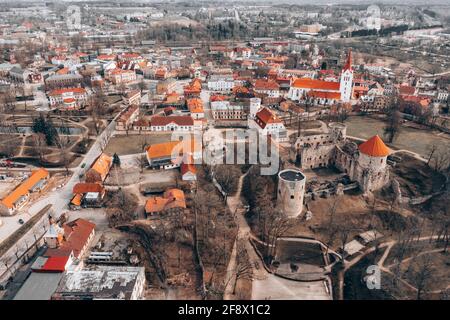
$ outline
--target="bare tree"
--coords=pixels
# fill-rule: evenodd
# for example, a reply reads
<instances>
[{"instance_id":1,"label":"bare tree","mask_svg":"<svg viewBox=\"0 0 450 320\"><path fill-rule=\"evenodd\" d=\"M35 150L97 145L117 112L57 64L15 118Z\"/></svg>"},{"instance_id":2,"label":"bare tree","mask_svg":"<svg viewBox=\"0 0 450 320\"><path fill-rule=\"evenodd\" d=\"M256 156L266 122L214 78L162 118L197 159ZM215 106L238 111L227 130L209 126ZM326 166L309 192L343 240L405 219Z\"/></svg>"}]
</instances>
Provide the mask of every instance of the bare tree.
<instances>
[{"instance_id":1,"label":"bare tree","mask_svg":"<svg viewBox=\"0 0 450 320\"><path fill-rule=\"evenodd\" d=\"M450 167L450 149L449 149L445 147L440 147L431 155L429 160L430 166L432 166L435 171L439 172L443 172L447 171Z\"/></svg>"},{"instance_id":2,"label":"bare tree","mask_svg":"<svg viewBox=\"0 0 450 320\"><path fill-rule=\"evenodd\" d=\"M45 134L41 133L36 133L32 135L33 142L35 151L36 151L39 157L40 162L42 163L44 157L44 153L46 145L46 139Z\"/></svg>"},{"instance_id":3,"label":"bare tree","mask_svg":"<svg viewBox=\"0 0 450 320\"><path fill-rule=\"evenodd\" d=\"M434 144L430 146L428 146L428 154L427 165L429 165L431 160L433 157L433 156L437 149L437 146Z\"/></svg>"},{"instance_id":4,"label":"bare tree","mask_svg":"<svg viewBox=\"0 0 450 320\"><path fill-rule=\"evenodd\" d=\"M70 158L70 149L69 151L70 143L70 138L66 135L64 136L59 136L59 144L60 156L61 162L64 167L66 171L66 176L69 172L69 168L68 167L71 159Z\"/></svg>"},{"instance_id":5,"label":"bare tree","mask_svg":"<svg viewBox=\"0 0 450 320\"><path fill-rule=\"evenodd\" d=\"M262 228L265 244L266 255L270 260L276 256L277 242L278 238L282 236L290 229L291 225L289 221L282 212L274 208L264 211L264 215L262 221L263 225Z\"/></svg>"},{"instance_id":6,"label":"bare tree","mask_svg":"<svg viewBox=\"0 0 450 320\"><path fill-rule=\"evenodd\" d=\"M416 300L423 300L423 295L427 293L432 282L434 281L433 276L434 270L431 259L430 255L425 254L421 256L413 258L411 262L409 270L407 272L408 277L417 290Z\"/></svg>"},{"instance_id":7,"label":"bare tree","mask_svg":"<svg viewBox=\"0 0 450 320\"><path fill-rule=\"evenodd\" d=\"M387 138L389 143L393 142L397 136L400 130L401 124L401 116L399 110L398 98L394 97L389 101L386 114L387 116L387 122L385 127L384 128L384 133Z\"/></svg>"},{"instance_id":8,"label":"bare tree","mask_svg":"<svg viewBox=\"0 0 450 320\"><path fill-rule=\"evenodd\" d=\"M236 293L236 289L238 281L242 279L249 280L251 281L253 278L253 267L250 261L248 253L246 249L244 240L239 240L236 246L237 253L236 254L236 261L235 280L233 288L233 295L237 294Z\"/></svg>"}]
</instances>

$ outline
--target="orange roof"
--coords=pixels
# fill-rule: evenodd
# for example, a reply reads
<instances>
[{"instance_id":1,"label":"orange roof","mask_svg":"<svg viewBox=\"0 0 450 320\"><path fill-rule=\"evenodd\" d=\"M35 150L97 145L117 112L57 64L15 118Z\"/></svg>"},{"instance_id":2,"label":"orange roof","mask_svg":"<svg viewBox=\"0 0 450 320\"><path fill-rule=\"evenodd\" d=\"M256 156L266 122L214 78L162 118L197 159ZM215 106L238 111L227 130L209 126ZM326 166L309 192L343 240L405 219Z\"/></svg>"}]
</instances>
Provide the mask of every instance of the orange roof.
<instances>
[{"instance_id":1,"label":"orange roof","mask_svg":"<svg viewBox=\"0 0 450 320\"><path fill-rule=\"evenodd\" d=\"M115 75L120 74L131 73L135 73L135 71L131 70L125 70L118 68L116 68L111 71L110 70L110 74Z\"/></svg>"},{"instance_id":2,"label":"orange roof","mask_svg":"<svg viewBox=\"0 0 450 320\"><path fill-rule=\"evenodd\" d=\"M181 165L181 174L183 175L188 172L192 172L192 173L196 174L197 171L196 170L195 166L191 163L184 163L184 161Z\"/></svg>"},{"instance_id":3,"label":"orange roof","mask_svg":"<svg viewBox=\"0 0 450 320\"><path fill-rule=\"evenodd\" d=\"M306 94L310 97L314 98L331 99L338 100L342 97L341 96L340 92L332 92L316 91L312 90Z\"/></svg>"},{"instance_id":4,"label":"orange roof","mask_svg":"<svg viewBox=\"0 0 450 320\"><path fill-rule=\"evenodd\" d=\"M56 72L58 75L68 74L69 70L69 68L65 67L61 69Z\"/></svg>"},{"instance_id":5,"label":"orange roof","mask_svg":"<svg viewBox=\"0 0 450 320\"><path fill-rule=\"evenodd\" d=\"M82 94L86 93L86 90L83 88L62 88L64 89L59 89L53 90L47 95L52 96L57 96L61 95L65 93L69 93L71 92L75 94Z\"/></svg>"},{"instance_id":6,"label":"orange roof","mask_svg":"<svg viewBox=\"0 0 450 320\"><path fill-rule=\"evenodd\" d=\"M254 86L255 90L279 90L279 84L273 81L269 81L258 79L256 81Z\"/></svg>"},{"instance_id":7,"label":"orange roof","mask_svg":"<svg viewBox=\"0 0 450 320\"><path fill-rule=\"evenodd\" d=\"M25 196L37 183L43 179L47 178L49 174L47 170L41 167L40 169L33 171L30 177L14 189L11 193L1 200L1 203L10 209L14 207L14 203L23 196Z\"/></svg>"},{"instance_id":8,"label":"orange roof","mask_svg":"<svg viewBox=\"0 0 450 320\"><path fill-rule=\"evenodd\" d=\"M204 112L203 107L203 103L201 99L197 98L187 99L187 105L191 113L202 113Z\"/></svg>"},{"instance_id":9,"label":"orange roof","mask_svg":"<svg viewBox=\"0 0 450 320\"><path fill-rule=\"evenodd\" d=\"M257 121L256 122L263 128L265 128L267 124L274 123L281 123L282 121L271 111L268 108L264 107L256 114Z\"/></svg>"},{"instance_id":10,"label":"orange roof","mask_svg":"<svg viewBox=\"0 0 450 320\"><path fill-rule=\"evenodd\" d=\"M76 195L72 198L71 203L72 204L78 206L82 205L81 204L82 196L82 194L74 194Z\"/></svg>"},{"instance_id":11,"label":"orange roof","mask_svg":"<svg viewBox=\"0 0 450 320\"><path fill-rule=\"evenodd\" d=\"M340 87L340 85L338 82L334 82L319 80L308 78L297 78L292 85L293 87L311 89L322 90L339 91Z\"/></svg>"},{"instance_id":12,"label":"orange roof","mask_svg":"<svg viewBox=\"0 0 450 320\"><path fill-rule=\"evenodd\" d=\"M73 188L73 193L76 194L82 194L90 192L96 192L100 193L103 192L103 188L100 184L96 183L77 183Z\"/></svg>"},{"instance_id":13,"label":"orange roof","mask_svg":"<svg viewBox=\"0 0 450 320\"><path fill-rule=\"evenodd\" d=\"M202 83L200 79L196 78L194 78L190 84L190 86L196 89L201 89L202 85Z\"/></svg>"},{"instance_id":14,"label":"orange roof","mask_svg":"<svg viewBox=\"0 0 450 320\"><path fill-rule=\"evenodd\" d=\"M99 60L115 60L116 56L117 55L108 55L104 54L102 55L98 55L97 58Z\"/></svg>"},{"instance_id":15,"label":"orange roof","mask_svg":"<svg viewBox=\"0 0 450 320\"><path fill-rule=\"evenodd\" d=\"M371 138L365 142L359 145L359 151L367 155L374 157L385 157L389 155L390 154L390 150L384 143L381 138L377 135L376 135Z\"/></svg>"},{"instance_id":16,"label":"orange roof","mask_svg":"<svg viewBox=\"0 0 450 320\"><path fill-rule=\"evenodd\" d=\"M146 213L152 213L174 208L186 208L186 205L184 193L182 190L173 188L174 189L169 189L165 191L163 197L152 197L148 199L146 203L145 208Z\"/></svg>"},{"instance_id":17,"label":"orange roof","mask_svg":"<svg viewBox=\"0 0 450 320\"><path fill-rule=\"evenodd\" d=\"M157 158L169 156L172 154L172 150L179 144L179 141L172 141L168 142L150 145L148 149L147 150L147 154L149 158Z\"/></svg>"},{"instance_id":18,"label":"orange roof","mask_svg":"<svg viewBox=\"0 0 450 320\"><path fill-rule=\"evenodd\" d=\"M220 101L224 101L229 99L229 97L228 96L220 95L211 95L210 98L210 102Z\"/></svg>"},{"instance_id":19,"label":"orange roof","mask_svg":"<svg viewBox=\"0 0 450 320\"><path fill-rule=\"evenodd\" d=\"M191 153L201 150L201 144L194 139L190 139L185 141L171 141L163 143L156 144L150 145L147 150L147 154L150 159L153 158L168 157L172 156L174 151L178 151L181 155L184 151ZM176 146L179 150L173 150Z\"/></svg>"},{"instance_id":20,"label":"orange roof","mask_svg":"<svg viewBox=\"0 0 450 320\"><path fill-rule=\"evenodd\" d=\"M74 103L76 100L73 98L67 98L62 101L65 103Z\"/></svg>"},{"instance_id":21,"label":"orange roof","mask_svg":"<svg viewBox=\"0 0 450 320\"><path fill-rule=\"evenodd\" d=\"M202 87L201 80L197 78L194 78L190 83L190 84L184 87L184 92L187 93L197 93L201 92Z\"/></svg>"},{"instance_id":22,"label":"orange roof","mask_svg":"<svg viewBox=\"0 0 450 320\"><path fill-rule=\"evenodd\" d=\"M172 93L168 93L165 99L165 103L178 103L180 100L180 96L175 92L170 92Z\"/></svg>"},{"instance_id":23,"label":"orange roof","mask_svg":"<svg viewBox=\"0 0 450 320\"><path fill-rule=\"evenodd\" d=\"M165 76L167 71L165 70L167 69L161 68L160 68L156 70L155 75L164 77Z\"/></svg>"},{"instance_id":24,"label":"orange roof","mask_svg":"<svg viewBox=\"0 0 450 320\"><path fill-rule=\"evenodd\" d=\"M234 94L240 93L245 94L249 93L249 89L243 86L234 86L232 90Z\"/></svg>"},{"instance_id":25,"label":"orange roof","mask_svg":"<svg viewBox=\"0 0 450 320\"><path fill-rule=\"evenodd\" d=\"M112 164L112 157L109 156L103 153L97 159L93 164L91 167L92 170L94 170L99 173L103 181L106 177Z\"/></svg>"}]
</instances>

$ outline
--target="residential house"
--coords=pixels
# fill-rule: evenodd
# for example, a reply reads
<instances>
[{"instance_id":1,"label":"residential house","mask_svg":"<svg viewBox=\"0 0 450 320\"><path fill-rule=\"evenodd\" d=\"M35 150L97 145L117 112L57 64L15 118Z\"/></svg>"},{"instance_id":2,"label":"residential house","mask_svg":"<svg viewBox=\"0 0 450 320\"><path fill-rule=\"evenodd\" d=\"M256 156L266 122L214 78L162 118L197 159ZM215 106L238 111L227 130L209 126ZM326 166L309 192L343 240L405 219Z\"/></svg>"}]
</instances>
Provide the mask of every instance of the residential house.
<instances>
[{"instance_id":1,"label":"residential house","mask_svg":"<svg viewBox=\"0 0 450 320\"><path fill-rule=\"evenodd\" d=\"M106 78L107 80L111 81L114 85L119 85L123 83L127 83L132 82L136 80L136 75L135 71L131 70L124 70L117 68L112 70L111 70L107 73Z\"/></svg>"},{"instance_id":2,"label":"residential house","mask_svg":"<svg viewBox=\"0 0 450 320\"><path fill-rule=\"evenodd\" d=\"M139 90L133 90L131 91L126 93L124 97L123 98L125 104L130 105L140 105L141 99L141 91Z\"/></svg>"},{"instance_id":3,"label":"residential house","mask_svg":"<svg viewBox=\"0 0 450 320\"><path fill-rule=\"evenodd\" d=\"M267 95L268 97L275 98L279 98L280 96L280 87L278 83L274 81L271 81L259 79L257 80L256 80L253 88L256 93Z\"/></svg>"},{"instance_id":4,"label":"residential house","mask_svg":"<svg viewBox=\"0 0 450 320\"><path fill-rule=\"evenodd\" d=\"M112 157L109 156L103 153L94 161L94 162L90 168L85 174L87 183L103 183L104 181L108 175L111 167L112 167Z\"/></svg>"},{"instance_id":5,"label":"residential house","mask_svg":"<svg viewBox=\"0 0 450 320\"><path fill-rule=\"evenodd\" d=\"M150 130L153 131L194 131L194 121L192 116L153 116L150 121Z\"/></svg>"},{"instance_id":6,"label":"residential house","mask_svg":"<svg viewBox=\"0 0 450 320\"><path fill-rule=\"evenodd\" d=\"M179 189L172 188L165 191L162 197L157 196L149 198L146 202L145 207L145 211L148 217L150 215L161 214L168 214L182 211L186 209L186 205L185 196L183 191Z\"/></svg>"},{"instance_id":7,"label":"residential house","mask_svg":"<svg viewBox=\"0 0 450 320\"><path fill-rule=\"evenodd\" d=\"M97 207L101 206L101 203L106 193L105 189L101 184L97 183L78 183L74 186L73 191L74 195L69 205L73 209L79 209L82 207Z\"/></svg>"},{"instance_id":8,"label":"residential house","mask_svg":"<svg viewBox=\"0 0 450 320\"><path fill-rule=\"evenodd\" d=\"M49 102L52 107L61 106L67 109L73 109L83 105L87 99L87 94L85 88L64 88L62 89L57 89L53 90L48 93Z\"/></svg>"},{"instance_id":9,"label":"residential house","mask_svg":"<svg viewBox=\"0 0 450 320\"><path fill-rule=\"evenodd\" d=\"M258 111L254 119L249 120L249 127L252 129L256 129L260 134L265 135L269 135L279 140L285 140L288 138L286 129L283 123L274 112L272 112L269 108L264 107Z\"/></svg>"},{"instance_id":10,"label":"residential house","mask_svg":"<svg viewBox=\"0 0 450 320\"><path fill-rule=\"evenodd\" d=\"M187 105L191 115L193 119L200 119L204 118L204 112L203 103L201 99L199 98L191 98L187 100Z\"/></svg>"},{"instance_id":11,"label":"residential house","mask_svg":"<svg viewBox=\"0 0 450 320\"><path fill-rule=\"evenodd\" d=\"M202 158L202 149L201 142L191 139L192 140L180 141L172 141L151 145L147 148L146 153L147 160L151 168L160 169L170 169L180 167L184 159L192 159L195 161Z\"/></svg>"},{"instance_id":12,"label":"residential house","mask_svg":"<svg viewBox=\"0 0 450 320\"><path fill-rule=\"evenodd\" d=\"M197 174L196 176L197 171L194 164L192 163L184 163L184 161L181 165L180 170L183 182L184 181L196 181L197 179Z\"/></svg>"},{"instance_id":13,"label":"residential house","mask_svg":"<svg viewBox=\"0 0 450 320\"><path fill-rule=\"evenodd\" d=\"M49 244L56 243L56 247L52 246L49 246L44 255L49 257L54 256L60 256L73 255L74 259L80 260L87 251L95 235L95 229L96 225L94 223L80 218L64 224L62 228L63 235L61 240L60 231L56 235L56 242L52 233L47 232L44 236L44 240Z\"/></svg>"},{"instance_id":14,"label":"residential house","mask_svg":"<svg viewBox=\"0 0 450 320\"><path fill-rule=\"evenodd\" d=\"M116 121L116 130L128 130L132 128L133 124L137 119L139 115L140 109L138 105L129 105L122 111L120 115Z\"/></svg>"},{"instance_id":15,"label":"residential house","mask_svg":"<svg viewBox=\"0 0 450 320\"><path fill-rule=\"evenodd\" d=\"M40 192L45 186L49 178L49 173L45 168L41 168L31 172L30 176L18 186L10 193L0 201L0 215L11 215L18 210L24 206L27 202L31 193L36 192Z\"/></svg>"}]
</instances>

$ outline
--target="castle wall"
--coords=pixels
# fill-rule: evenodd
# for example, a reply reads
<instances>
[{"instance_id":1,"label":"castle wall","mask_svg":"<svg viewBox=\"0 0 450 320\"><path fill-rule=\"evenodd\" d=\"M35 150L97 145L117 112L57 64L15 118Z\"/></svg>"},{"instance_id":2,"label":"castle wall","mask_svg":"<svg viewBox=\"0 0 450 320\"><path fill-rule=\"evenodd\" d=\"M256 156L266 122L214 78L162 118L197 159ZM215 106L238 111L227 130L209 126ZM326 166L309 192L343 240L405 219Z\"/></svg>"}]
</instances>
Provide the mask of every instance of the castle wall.
<instances>
[{"instance_id":1,"label":"castle wall","mask_svg":"<svg viewBox=\"0 0 450 320\"><path fill-rule=\"evenodd\" d=\"M319 167L324 167L328 166L332 164L334 160L334 156L335 152L334 153L335 145L333 144L329 144L325 145L317 145L314 147L310 147L301 149L300 153L301 161L301 169L311 169Z\"/></svg>"}]
</instances>

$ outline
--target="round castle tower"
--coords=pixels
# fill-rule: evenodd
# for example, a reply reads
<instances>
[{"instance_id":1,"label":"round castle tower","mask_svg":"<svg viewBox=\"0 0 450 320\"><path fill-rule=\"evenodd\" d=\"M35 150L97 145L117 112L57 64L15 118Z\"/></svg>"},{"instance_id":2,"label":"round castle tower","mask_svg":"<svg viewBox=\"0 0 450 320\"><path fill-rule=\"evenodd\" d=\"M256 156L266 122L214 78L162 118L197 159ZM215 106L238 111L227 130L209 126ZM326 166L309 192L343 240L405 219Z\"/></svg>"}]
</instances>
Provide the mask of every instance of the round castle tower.
<instances>
[{"instance_id":1,"label":"round castle tower","mask_svg":"<svg viewBox=\"0 0 450 320\"><path fill-rule=\"evenodd\" d=\"M347 126L344 124L336 122L335 122L328 124L330 133L332 135L333 139L335 142L339 140L345 140L346 138L346 134Z\"/></svg>"},{"instance_id":2,"label":"round castle tower","mask_svg":"<svg viewBox=\"0 0 450 320\"><path fill-rule=\"evenodd\" d=\"M365 142L359 145L358 149L359 149L358 165L364 171L361 173L356 175L361 188L365 191L373 191L379 189L388 183L389 179L389 171L387 167L387 158L390 153L390 150L377 134Z\"/></svg>"},{"instance_id":3,"label":"round castle tower","mask_svg":"<svg viewBox=\"0 0 450 320\"><path fill-rule=\"evenodd\" d=\"M384 143L378 135L371 138L365 142L359 145L359 149L360 153L358 160L358 164L365 169L369 169L375 172L377 172L385 170L387 162L387 157L390 153L389 149Z\"/></svg>"},{"instance_id":4,"label":"round castle tower","mask_svg":"<svg viewBox=\"0 0 450 320\"><path fill-rule=\"evenodd\" d=\"M277 206L287 217L294 218L300 215L303 209L303 203L305 188L306 178L301 171L294 169L287 169L279 172L278 177L278 183Z\"/></svg>"}]
</instances>

